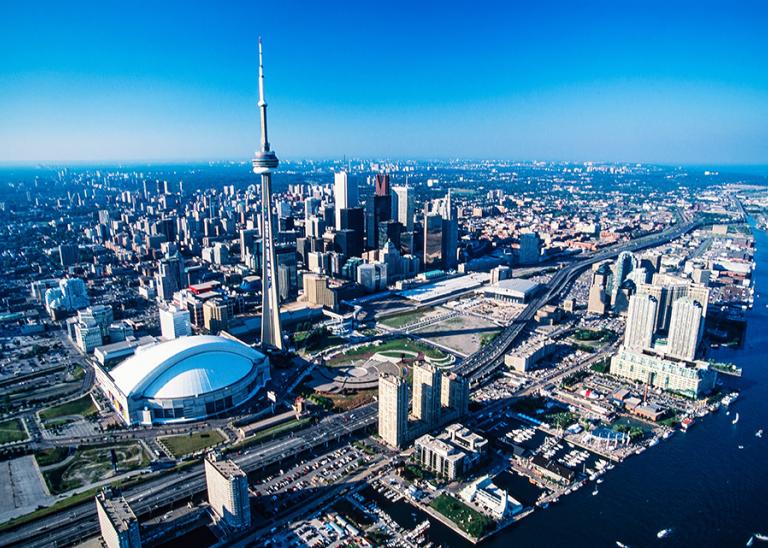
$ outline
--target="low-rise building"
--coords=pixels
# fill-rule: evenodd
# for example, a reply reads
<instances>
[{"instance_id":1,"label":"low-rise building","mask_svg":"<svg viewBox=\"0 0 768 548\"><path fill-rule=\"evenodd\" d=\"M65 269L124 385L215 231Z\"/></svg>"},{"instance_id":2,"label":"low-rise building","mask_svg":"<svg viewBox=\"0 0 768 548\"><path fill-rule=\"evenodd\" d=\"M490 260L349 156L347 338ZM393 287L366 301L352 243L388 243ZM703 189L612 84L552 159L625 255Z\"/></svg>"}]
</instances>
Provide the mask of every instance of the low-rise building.
<instances>
[{"instance_id":1,"label":"low-rise building","mask_svg":"<svg viewBox=\"0 0 768 548\"><path fill-rule=\"evenodd\" d=\"M701 361L690 362L667 357L663 358L648 352L632 351L622 347L611 359L610 373L619 377L648 384L653 387L694 397L698 397L714 389L717 377L717 372L710 368L708 363Z\"/></svg>"}]
</instances>

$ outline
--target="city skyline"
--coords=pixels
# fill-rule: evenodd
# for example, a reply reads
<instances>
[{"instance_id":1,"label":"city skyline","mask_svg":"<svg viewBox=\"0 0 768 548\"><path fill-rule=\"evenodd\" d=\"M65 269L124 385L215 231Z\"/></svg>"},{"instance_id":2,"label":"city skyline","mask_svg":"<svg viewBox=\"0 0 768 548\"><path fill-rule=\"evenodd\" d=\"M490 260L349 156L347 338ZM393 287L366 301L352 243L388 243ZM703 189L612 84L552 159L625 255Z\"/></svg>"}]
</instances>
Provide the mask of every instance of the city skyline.
<instances>
[{"instance_id":1,"label":"city skyline","mask_svg":"<svg viewBox=\"0 0 768 548\"><path fill-rule=\"evenodd\" d=\"M355 6L329 13L310 4L281 12L266 5L247 6L236 3L220 8L167 4L155 9L128 13L106 6L84 4L77 14L52 4L9 8L2 40L5 50L14 52L0 63L0 113L5 121L0 132L0 162L148 162L247 159L258 146L256 34L263 30L273 61L269 77L276 91L270 102L276 126L272 139L285 158L372 157L441 158L495 158L516 160L617 161L671 164L765 164L768 135L768 81L764 69L768 49L760 31L768 13L760 4L745 2L727 9L709 5L648 6L643 9L592 4L577 11L555 3L542 7L491 5L481 12L462 4L441 11L430 5L384 10ZM24 39L34 30L40 40Z\"/></svg>"}]
</instances>

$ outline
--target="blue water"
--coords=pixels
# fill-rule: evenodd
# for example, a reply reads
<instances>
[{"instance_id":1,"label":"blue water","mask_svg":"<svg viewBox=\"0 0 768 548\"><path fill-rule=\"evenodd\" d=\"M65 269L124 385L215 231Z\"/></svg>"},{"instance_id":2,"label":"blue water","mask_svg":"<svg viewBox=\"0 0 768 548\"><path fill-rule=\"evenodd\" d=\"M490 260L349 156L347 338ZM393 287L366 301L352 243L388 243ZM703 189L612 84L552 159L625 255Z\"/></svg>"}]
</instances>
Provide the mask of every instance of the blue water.
<instances>
[{"instance_id":1,"label":"blue water","mask_svg":"<svg viewBox=\"0 0 768 548\"><path fill-rule=\"evenodd\" d=\"M743 368L743 378L724 377L726 386L740 389L742 395L731 407L730 417L721 411L701 419L686 433L679 433L642 454L626 461L607 474L597 496L591 496L591 488L584 488L543 511L537 511L518 525L489 540L484 546L567 546L571 547L614 546L617 540L632 546L744 546L754 531L768 534L768 307L768 235L763 231L756 231L756 261L755 280L757 297L753 309L748 312L746 343L742 349L720 349L711 353L713 359L734 363ZM655 534L663 528L673 528L673 535L661 541ZM754 434L760 427L766 430L766 438L756 438ZM731 423L736 411L741 415L737 425ZM768 546L756 540L753 547ZM461 543L449 541L452 546Z\"/></svg>"}]
</instances>

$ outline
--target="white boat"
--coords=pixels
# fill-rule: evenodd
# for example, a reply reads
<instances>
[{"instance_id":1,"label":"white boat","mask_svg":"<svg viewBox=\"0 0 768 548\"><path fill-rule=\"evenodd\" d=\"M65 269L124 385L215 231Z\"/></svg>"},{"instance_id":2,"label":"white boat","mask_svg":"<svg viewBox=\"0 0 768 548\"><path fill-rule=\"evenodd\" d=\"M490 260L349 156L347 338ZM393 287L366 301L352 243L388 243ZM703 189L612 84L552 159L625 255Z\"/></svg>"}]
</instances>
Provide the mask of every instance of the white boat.
<instances>
[{"instance_id":1,"label":"white boat","mask_svg":"<svg viewBox=\"0 0 768 548\"><path fill-rule=\"evenodd\" d=\"M759 429L755 434L755 437L762 438L763 433L763 429Z\"/></svg>"},{"instance_id":2,"label":"white boat","mask_svg":"<svg viewBox=\"0 0 768 548\"><path fill-rule=\"evenodd\" d=\"M630 548L630 546L621 542L617 540L616 543L616 545L620 548Z\"/></svg>"},{"instance_id":3,"label":"white boat","mask_svg":"<svg viewBox=\"0 0 768 548\"><path fill-rule=\"evenodd\" d=\"M737 424L739 420L739 414L737 411L734 420L733 418L732 424Z\"/></svg>"},{"instance_id":4,"label":"white boat","mask_svg":"<svg viewBox=\"0 0 768 548\"><path fill-rule=\"evenodd\" d=\"M754 541L754 536L750 536L750 537L746 543L747 548L748 547L750 547L753 545Z\"/></svg>"},{"instance_id":5,"label":"white boat","mask_svg":"<svg viewBox=\"0 0 768 548\"><path fill-rule=\"evenodd\" d=\"M755 533L754 536L756 539L761 541L764 542L768 541L768 535L760 533Z\"/></svg>"},{"instance_id":6,"label":"white boat","mask_svg":"<svg viewBox=\"0 0 768 548\"><path fill-rule=\"evenodd\" d=\"M666 538L672 533L672 529L661 529L657 534L657 538L661 539Z\"/></svg>"},{"instance_id":7,"label":"white boat","mask_svg":"<svg viewBox=\"0 0 768 548\"><path fill-rule=\"evenodd\" d=\"M739 445L738 448L739 449L741 450L745 448L744 447L743 445Z\"/></svg>"},{"instance_id":8,"label":"white boat","mask_svg":"<svg viewBox=\"0 0 768 548\"><path fill-rule=\"evenodd\" d=\"M596 488L592 493L593 496L596 496L598 493L598 489Z\"/></svg>"}]
</instances>

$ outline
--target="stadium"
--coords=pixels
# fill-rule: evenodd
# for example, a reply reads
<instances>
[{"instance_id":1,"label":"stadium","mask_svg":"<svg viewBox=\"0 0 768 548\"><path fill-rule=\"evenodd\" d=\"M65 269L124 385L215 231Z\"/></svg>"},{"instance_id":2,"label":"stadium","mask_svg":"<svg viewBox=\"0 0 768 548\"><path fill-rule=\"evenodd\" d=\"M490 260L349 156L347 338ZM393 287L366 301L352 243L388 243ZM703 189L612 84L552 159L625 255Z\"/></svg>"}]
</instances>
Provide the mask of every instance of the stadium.
<instances>
[{"instance_id":1,"label":"stadium","mask_svg":"<svg viewBox=\"0 0 768 548\"><path fill-rule=\"evenodd\" d=\"M158 424L177 423L198 420L230 410L251 398L266 384L270 377L268 359L265 355L238 341L216 336L190 336L138 348L135 354L108 372L96 365L96 378L99 387L126 424Z\"/></svg>"}]
</instances>

